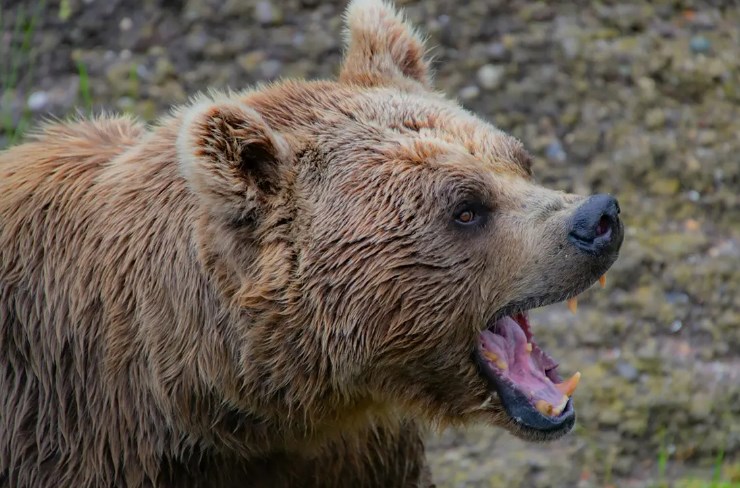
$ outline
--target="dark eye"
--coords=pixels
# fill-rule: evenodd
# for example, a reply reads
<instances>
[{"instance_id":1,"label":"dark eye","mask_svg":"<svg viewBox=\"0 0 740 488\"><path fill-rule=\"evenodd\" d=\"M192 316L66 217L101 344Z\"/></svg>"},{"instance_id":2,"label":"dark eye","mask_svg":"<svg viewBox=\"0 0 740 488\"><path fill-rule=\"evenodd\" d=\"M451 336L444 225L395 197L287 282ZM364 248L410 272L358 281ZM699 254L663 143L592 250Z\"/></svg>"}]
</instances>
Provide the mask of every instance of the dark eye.
<instances>
[{"instance_id":1,"label":"dark eye","mask_svg":"<svg viewBox=\"0 0 740 488\"><path fill-rule=\"evenodd\" d=\"M454 219L457 224L464 227L479 226L484 223L487 213L487 209L482 204L470 203L465 203L456 210L454 215Z\"/></svg>"},{"instance_id":2,"label":"dark eye","mask_svg":"<svg viewBox=\"0 0 740 488\"><path fill-rule=\"evenodd\" d=\"M467 209L462 211L457 215L456 220L463 224L467 224L471 223L476 219L476 215L474 210L470 209Z\"/></svg>"}]
</instances>

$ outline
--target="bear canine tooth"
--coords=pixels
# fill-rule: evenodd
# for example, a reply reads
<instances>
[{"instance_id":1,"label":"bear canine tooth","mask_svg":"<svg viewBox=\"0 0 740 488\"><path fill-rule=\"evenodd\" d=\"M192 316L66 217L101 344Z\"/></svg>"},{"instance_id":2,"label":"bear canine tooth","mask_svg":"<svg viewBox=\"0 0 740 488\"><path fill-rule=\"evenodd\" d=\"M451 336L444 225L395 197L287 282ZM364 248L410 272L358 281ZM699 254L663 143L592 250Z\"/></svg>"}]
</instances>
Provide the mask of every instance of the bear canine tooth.
<instances>
[{"instance_id":1,"label":"bear canine tooth","mask_svg":"<svg viewBox=\"0 0 740 488\"><path fill-rule=\"evenodd\" d=\"M564 409L567 404L569 398L567 396L563 396L562 400L558 406L554 407L551 415L556 416L560 414Z\"/></svg>"},{"instance_id":2,"label":"bear canine tooth","mask_svg":"<svg viewBox=\"0 0 740 488\"><path fill-rule=\"evenodd\" d=\"M525 347L526 351L529 353L531 353L533 349L533 344L528 342Z\"/></svg>"},{"instance_id":3,"label":"bear canine tooth","mask_svg":"<svg viewBox=\"0 0 740 488\"><path fill-rule=\"evenodd\" d=\"M606 284L606 273L604 273L599 279L599 281L601 288L605 288Z\"/></svg>"},{"instance_id":4,"label":"bear canine tooth","mask_svg":"<svg viewBox=\"0 0 740 488\"><path fill-rule=\"evenodd\" d=\"M577 297L573 297L573 298L567 300L567 304L568 308L571 312L571 313L576 314L577 310Z\"/></svg>"},{"instance_id":5,"label":"bear canine tooth","mask_svg":"<svg viewBox=\"0 0 740 488\"><path fill-rule=\"evenodd\" d=\"M541 413L552 417L553 413L554 406L545 400L541 399L535 403L535 408Z\"/></svg>"},{"instance_id":6,"label":"bear canine tooth","mask_svg":"<svg viewBox=\"0 0 740 488\"><path fill-rule=\"evenodd\" d=\"M498 361L498 356L495 354L489 351L485 350L483 353L483 356L491 362L495 363L496 362Z\"/></svg>"},{"instance_id":7,"label":"bear canine tooth","mask_svg":"<svg viewBox=\"0 0 740 488\"><path fill-rule=\"evenodd\" d=\"M507 370L508 368L508 366L507 362L504 361L499 359L500 360L496 361L496 365L499 369L503 370Z\"/></svg>"},{"instance_id":8,"label":"bear canine tooth","mask_svg":"<svg viewBox=\"0 0 740 488\"><path fill-rule=\"evenodd\" d=\"M579 383L581 376L581 372L576 372L574 375L564 382L555 384L555 387L568 398L571 396L576 389Z\"/></svg>"}]
</instances>

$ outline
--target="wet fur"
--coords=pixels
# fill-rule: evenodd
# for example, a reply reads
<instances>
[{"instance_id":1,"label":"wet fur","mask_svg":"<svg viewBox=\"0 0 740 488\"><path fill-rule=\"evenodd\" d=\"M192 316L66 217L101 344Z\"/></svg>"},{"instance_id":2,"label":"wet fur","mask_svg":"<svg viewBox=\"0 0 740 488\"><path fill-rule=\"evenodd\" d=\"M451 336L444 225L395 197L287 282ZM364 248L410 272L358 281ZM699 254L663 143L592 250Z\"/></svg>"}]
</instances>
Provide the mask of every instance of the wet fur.
<instances>
[{"instance_id":1,"label":"wet fur","mask_svg":"<svg viewBox=\"0 0 740 488\"><path fill-rule=\"evenodd\" d=\"M290 81L245 92L203 95L164 118L151 130L128 118L106 117L45 125L27 142L0 155L0 486L409 486L430 484L420 426L486 421L517 431L468 360L477 333L494 311L527 295L564 294L562 282L589 282L573 256L562 255L563 223L578 197L546 190L531 183L530 160L520 143L434 93L422 41L393 10L378 1L354 1L348 11L347 55L338 81ZM477 192L495 208L496 222L473 236L440 226L464 191Z\"/></svg>"}]
</instances>

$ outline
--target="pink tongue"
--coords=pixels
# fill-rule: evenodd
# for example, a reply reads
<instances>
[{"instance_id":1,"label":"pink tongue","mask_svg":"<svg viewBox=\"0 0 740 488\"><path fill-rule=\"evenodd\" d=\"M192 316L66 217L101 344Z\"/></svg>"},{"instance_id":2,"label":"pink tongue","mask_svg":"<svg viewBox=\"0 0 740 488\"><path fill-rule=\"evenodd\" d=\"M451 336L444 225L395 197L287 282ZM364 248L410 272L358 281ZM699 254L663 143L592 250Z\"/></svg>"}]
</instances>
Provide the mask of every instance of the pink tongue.
<instances>
[{"instance_id":1,"label":"pink tongue","mask_svg":"<svg viewBox=\"0 0 740 488\"><path fill-rule=\"evenodd\" d=\"M496 334L487 329L481 335L485 357L491 367L514 384L521 391L529 396L534 401L541 399L553 405L558 405L562 402L564 395L545 374L543 369L536 361L528 347L527 338L522 328L512 318L507 316L499 320L494 328Z\"/></svg>"}]
</instances>

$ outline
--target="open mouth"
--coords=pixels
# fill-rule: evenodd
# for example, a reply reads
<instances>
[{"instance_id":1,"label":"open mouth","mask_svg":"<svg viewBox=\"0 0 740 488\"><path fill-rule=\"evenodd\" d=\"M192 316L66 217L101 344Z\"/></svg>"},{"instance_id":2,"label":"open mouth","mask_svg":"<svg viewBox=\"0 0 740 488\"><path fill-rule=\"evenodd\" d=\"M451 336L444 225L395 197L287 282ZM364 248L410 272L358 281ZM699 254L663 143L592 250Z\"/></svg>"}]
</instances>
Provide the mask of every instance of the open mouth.
<instances>
[{"instance_id":1,"label":"open mouth","mask_svg":"<svg viewBox=\"0 0 740 488\"><path fill-rule=\"evenodd\" d=\"M498 394L503 407L512 420L521 427L543 433L566 432L571 429L575 421L575 412L570 398L578 385L581 373L576 373L564 382L557 372L558 364L534 342L526 312L519 312L490 321L487 329L480 333L476 354L480 372Z\"/></svg>"}]
</instances>

